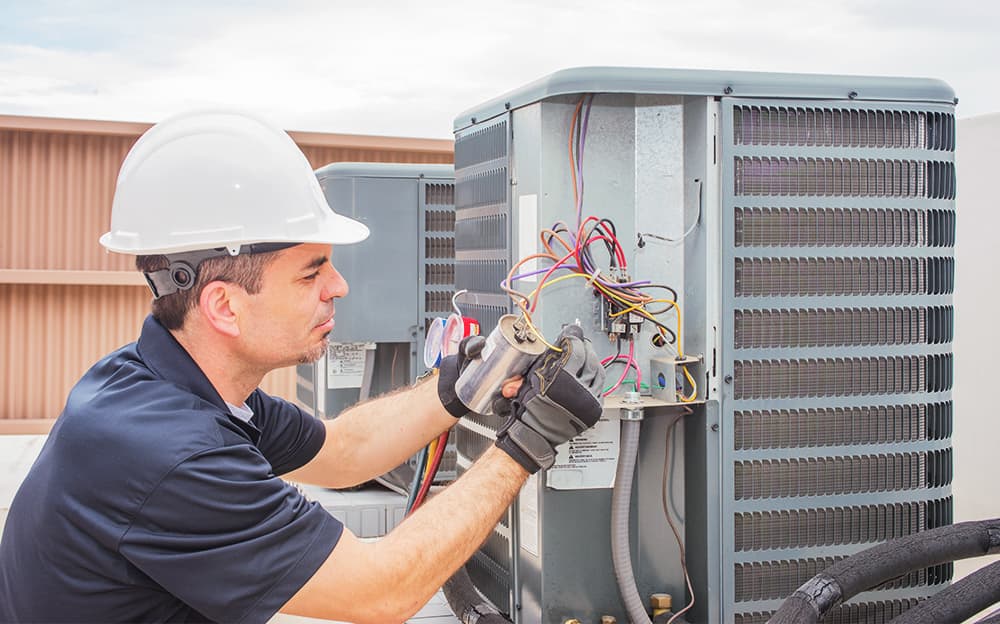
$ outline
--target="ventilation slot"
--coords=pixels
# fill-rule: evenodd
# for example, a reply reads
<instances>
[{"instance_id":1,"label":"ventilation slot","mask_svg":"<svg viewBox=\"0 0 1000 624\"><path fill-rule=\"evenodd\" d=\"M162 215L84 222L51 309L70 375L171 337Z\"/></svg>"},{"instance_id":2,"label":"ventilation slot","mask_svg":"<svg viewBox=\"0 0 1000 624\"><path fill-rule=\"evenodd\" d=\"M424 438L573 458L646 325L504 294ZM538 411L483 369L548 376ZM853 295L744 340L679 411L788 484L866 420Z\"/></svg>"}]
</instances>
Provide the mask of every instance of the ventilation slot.
<instances>
[{"instance_id":1,"label":"ventilation slot","mask_svg":"<svg viewBox=\"0 0 1000 624\"><path fill-rule=\"evenodd\" d=\"M496 214L457 221L455 227L456 249L464 251L471 250L505 250L507 245L507 214Z\"/></svg>"},{"instance_id":2,"label":"ventilation slot","mask_svg":"<svg viewBox=\"0 0 1000 624\"><path fill-rule=\"evenodd\" d=\"M941 440L950 438L953 430L953 406L951 401L932 404L927 406L926 427L927 427L926 438L929 440Z\"/></svg>"},{"instance_id":3,"label":"ventilation slot","mask_svg":"<svg viewBox=\"0 0 1000 624\"><path fill-rule=\"evenodd\" d=\"M921 599L911 598L897 600L843 604L828 610L823 619L823 624L884 624L908 610L919 603ZM774 612L755 612L735 615L735 624L767 624Z\"/></svg>"},{"instance_id":4,"label":"ventilation slot","mask_svg":"<svg viewBox=\"0 0 1000 624\"><path fill-rule=\"evenodd\" d=\"M916 344L925 342L928 312L923 308L852 308L846 309L735 310L734 344L736 348L764 348Z\"/></svg>"},{"instance_id":5,"label":"ventilation slot","mask_svg":"<svg viewBox=\"0 0 1000 624\"><path fill-rule=\"evenodd\" d=\"M953 472L952 449L949 448L940 450L928 452L926 460L927 476L926 475L927 487L940 487L951 484L953 477Z\"/></svg>"},{"instance_id":6,"label":"ventilation slot","mask_svg":"<svg viewBox=\"0 0 1000 624\"><path fill-rule=\"evenodd\" d=\"M740 247L757 247L780 246L796 247L855 246L878 247L902 247L923 246L925 242L925 224L928 215L925 211L900 209L790 208L737 208L735 212L735 246Z\"/></svg>"},{"instance_id":7,"label":"ventilation slot","mask_svg":"<svg viewBox=\"0 0 1000 624\"><path fill-rule=\"evenodd\" d=\"M471 291L483 293L503 293L500 287L501 282L506 279L508 270L506 261L500 260L457 260L455 270L455 281L456 289L465 289Z\"/></svg>"},{"instance_id":8,"label":"ventilation slot","mask_svg":"<svg viewBox=\"0 0 1000 624\"><path fill-rule=\"evenodd\" d=\"M931 428L928 418L941 419L938 414L940 404L811 409L738 411L734 413L734 449L739 450L876 444L922 441L929 436ZM934 432L938 433L939 425L934 425Z\"/></svg>"},{"instance_id":9,"label":"ventilation slot","mask_svg":"<svg viewBox=\"0 0 1000 624\"><path fill-rule=\"evenodd\" d=\"M425 258L430 259L453 259L455 254L455 242L453 238L435 237L427 237L425 240Z\"/></svg>"},{"instance_id":10,"label":"ventilation slot","mask_svg":"<svg viewBox=\"0 0 1000 624\"><path fill-rule=\"evenodd\" d=\"M454 428L456 446L460 451L463 456L473 460L479 457L494 444L494 440L490 438L483 436L465 427Z\"/></svg>"},{"instance_id":11,"label":"ventilation slot","mask_svg":"<svg viewBox=\"0 0 1000 624\"><path fill-rule=\"evenodd\" d=\"M779 460L761 460L735 463L735 496L737 500L833 495L918 489L927 487L928 460L924 453L892 454L814 458L798 458Z\"/></svg>"},{"instance_id":12,"label":"ventilation slot","mask_svg":"<svg viewBox=\"0 0 1000 624\"><path fill-rule=\"evenodd\" d=\"M929 190L926 180L929 168L938 171L933 165L946 169L952 163L929 163L924 161L766 157L736 157L735 161L734 194L740 196L797 196L934 198L943 197L940 185Z\"/></svg>"},{"instance_id":13,"label":"ventilation slot","mask_svg":"<svg viewBox=\"0 0 1000 624\"><path fill-rule=\"evenodd\" d=\"M735 547L737 551L753 551L773 549L802 548L880 542L910 535L928 529L927 509L930 503L921 501L904 503L745 513L735 514Z\"/></svg>"},{"instance_id":14,"label":"ventilation slot","mask_svg":"<svg viewBox=\"0 0 1000 624\"><path fill-rule=\"evenodd\" d=\"M952 292L954 261L950 258L736 258L735 263L735 296L821 296L876 295L942 294Z\"/></svg>"},{"instance_id":15,"label":"ventilation slot","mask_svg":"<svg viewBox=\"0 0 1000 624\"><path fill-rule=\"evenodd\" d=\"M455 142L455 164L456 170L502 158L507 157L507 125L506 120L491 126L469 133L457 138Z\"/></svg>"},{"instance_id":16,"label":"ventilation slot","mask_svg":"<svg viewBox=\"0 0 1000 624\"><path fill-rule=\"evenodd\" d=\"M926 356L897 356L889 357L740 361L734 362L735 399L767 399L807 397L873 395L926 392Z\"/></svg>"},{"instance_id":17,"label":"ventilation slot","mask_svg":"<svg viewBox=\"0 0 1000 624\"><path fill-rule=\"evenodd\" d=\"M954 314L952 306L927 307L926 314L927 318L926 329L926 342L930 344L937 344L948 343L953 340L954 328Z\"/></svg>"},{"instance_id":18,"label":"ventilation slot","mask_svg":"<svg viewBox=\"0 0 1000 624\"><path fill-rule=\"evenodd\" d=\"M927 385L926 390L929 392L937 392L950 390L953 383L953 354L927 355Z\"/></svg>"},{"instance_id":19,"label":"ventilation slot","mask_svg":"<svg viewBox=\"0 0 1000 624\"><path fill-rule=\"evenodd\" d=\"M425 285L451 285L454 283L455 273L453 264L425 264Z\"/></svg>"},{"instance_id":20,"label":"ventilation slot","mask_svg":"<svg viewBox=\"0 0 1000 624\"><path fill-rule=\"evenodd\" d=\"M955 120L954 115L943 113L926 113L927 117L927 137L926 146L928 149L939 150L954 151L955 147Z\"/></svg>"},{"instance_id":21,"label":"ventilation slot","mask_svg":"<svg viewBox=\"0 0 1000 624\"><path fill-rule=\"evenodd\" d=\"M951 496L943 499L928 502L926 512L926 529L930 530L942 526L946 526L953 523L953 500Z\"/></svg>"},{"instance_id":22,"label":"ventilation slot","mask_svg":"<svg viewBox=\"0 0 1000 624\"><path fill-rule=\"evenodd\" d=\"M779 599L784 599L809 579L845 557L829 557L824 558L745 563L735 565L735 598L737 602ZM926 570L919 570L894 579L874 589L895 589L922 586L926 584L928 575Z\"/></svg>"},{"instance_id":23,"label":"ventilation slot","mask_svg":"<svg viewBox=\"0 0 1000 624\"><path fill-rule=\"evenodd\" d=\"M926 212L927 228L927 245L933 247L953 247L955 243L956 216L954 211L946 210L930 210Z\"/></svg>"},{"instance_id":24,"label":"ventilation slot","mask_svg":"<svg viewBox=\"0 0 1000 624\"><path fill-rule=\"evenodd\" d=\"M450 206L454 205L454 184L427 184L425 187L425 204L430 205L446 205Z\"/></svg>"},{"instance_id":25,"label":"ventilation slot","mask_svg":"<svg viewBox=\"0 0 1000 624\"><path fill-rule=\"evenodd\" d=\"M459 180L456 187L456 209L460 210L474 207L494 205L506 206L507 196L507 167L497 169Z\"/></svg>"},{"instance_id":26,"label":"ventilation slot","mask_svg":"<svg viewBox=\"0 0 1000 624\"><path fill-rule=\"evenodd\" d=\"M954 290L954 258L927 258L927 294L951 294Z\"/></svg>"},{"instance_id":27,"label":"ventilation slot","mask_svg":"<svg viewBox=\"0 0 1000 624\"><path fill-rule=\"evenodd\" d=\"M455 214L453 210L427 210L425 213L425 231L430 232L442 232L453 233L455 228Z\"/></svg>"},{"instance_id":28,"label":"ventilation slot","mask_svg":"<svg viewBox=\"0 0 1000 624\"><path fill-rule=\"evenodd\" d=\"M954 116L949 114L911 111L900 111L747 106L734 107L734 145L768 145L924 149L954 151Z\"/></svg>"},{"instance_id":29,"label":"ventilation slot","mask_svg":"<svg viewBox=\"0 0 1000 624\"><path fill-rule=\"evenodd\" d=\"M425 294L425 312L429 314L432 313L447 313L451 311L451 300L453 295L453 291L427 291Z\"/></svg>"},{"instance_id":30,"label":"ventilation slot","mask_svg":"<svg viewBox=\"0 0 1000 624\"><path fill-rule=\"evenodd\" d=\"M939 162L935 161L926 163L927 169L927 174L926 197L933 199L954 199L956 189L954 164L949 162Z\"/></svg>"}]
</instances>

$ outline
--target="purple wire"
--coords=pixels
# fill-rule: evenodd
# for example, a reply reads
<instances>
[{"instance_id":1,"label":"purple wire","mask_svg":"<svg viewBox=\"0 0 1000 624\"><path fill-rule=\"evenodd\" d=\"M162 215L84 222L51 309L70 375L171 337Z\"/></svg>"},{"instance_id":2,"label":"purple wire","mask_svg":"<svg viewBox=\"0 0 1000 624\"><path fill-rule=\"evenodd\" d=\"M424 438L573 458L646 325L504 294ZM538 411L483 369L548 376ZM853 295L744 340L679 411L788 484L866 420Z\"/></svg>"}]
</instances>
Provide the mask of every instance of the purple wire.
<instances>
[{"instance_id":1,"label":"purple wire","mask_svg":"<svg viewBox=\"0 0 1000 624\"><path fill-rule=\"evenodd\" d=\"M582 212L584 185L583 176L583 163L589 115L591 110L593 95L590 95L586 101L586 105L580 133L580 142L575 166L577 175L577 228L579 229L582 218Z\"/></svg>"}]
</instances>

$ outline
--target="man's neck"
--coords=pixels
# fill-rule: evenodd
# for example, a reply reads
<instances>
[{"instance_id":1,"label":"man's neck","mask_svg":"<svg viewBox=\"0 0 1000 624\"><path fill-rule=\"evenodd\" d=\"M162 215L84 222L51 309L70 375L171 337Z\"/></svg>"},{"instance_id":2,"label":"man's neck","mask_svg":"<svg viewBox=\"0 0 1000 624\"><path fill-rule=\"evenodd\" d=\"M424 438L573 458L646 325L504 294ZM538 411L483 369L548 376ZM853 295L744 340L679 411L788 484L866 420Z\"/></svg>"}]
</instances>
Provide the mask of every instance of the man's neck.
<instances>
[{"instance_id":1,"label":"man's neck","mask_svg":"<svg viewBox=\"0 0 1000 624\"><path fill-rule=\"evenodd\" d=\"M171 330L171 333L196 363L222 398L231 404L242 405L253 390L259 386L266 371L260 371L248 366L244 360L236 356L228 346L221 341L206 337L202 332L181 330Z\"/></svg>"}]
</instances>

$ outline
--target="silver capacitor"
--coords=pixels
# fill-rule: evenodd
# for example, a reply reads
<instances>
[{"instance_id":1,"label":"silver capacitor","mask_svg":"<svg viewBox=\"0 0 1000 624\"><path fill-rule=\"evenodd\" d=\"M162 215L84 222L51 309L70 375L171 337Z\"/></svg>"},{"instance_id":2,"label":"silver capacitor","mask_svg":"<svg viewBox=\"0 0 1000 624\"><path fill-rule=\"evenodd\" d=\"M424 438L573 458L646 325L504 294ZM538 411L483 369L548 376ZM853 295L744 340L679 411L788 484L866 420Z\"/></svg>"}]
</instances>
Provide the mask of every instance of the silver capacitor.
<instances>
[{"instance_id":1,"label":"silver capacitor","mask_svg":"<svg viewBox=\"0 0 1000 624\"><path fill-rule=\"evenodd\" d=\"M458 379L455 386L457 396L471 411L481 414L488 415L493 413L493 402L505 382L513 377L524 374L530 366L547 348L540 338L523 320L512 314L501 316L496 328L489 334L480 357L471 361Z\"/></svg>"}]
</instances>

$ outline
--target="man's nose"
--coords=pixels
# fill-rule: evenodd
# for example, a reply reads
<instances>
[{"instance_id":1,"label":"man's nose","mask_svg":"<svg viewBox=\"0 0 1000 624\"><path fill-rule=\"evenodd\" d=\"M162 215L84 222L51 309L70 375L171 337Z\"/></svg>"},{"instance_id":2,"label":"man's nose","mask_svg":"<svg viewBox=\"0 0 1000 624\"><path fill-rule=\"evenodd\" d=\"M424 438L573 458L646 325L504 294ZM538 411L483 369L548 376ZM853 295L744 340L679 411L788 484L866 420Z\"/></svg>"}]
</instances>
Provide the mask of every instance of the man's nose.
<instances>
[{"instance_id":1,"label":"man's nose","mask_svg":"<svg viewBox=\"0 0 1000 624\"><path fill-rule=\"evenodd\" d=\"M324 289L323 296L324 300L343 297L347 295L349 291L348 284L342 275L331 265L330 270L332 274L328 276L327 282Z\"/></svg>"}]
</instances>

